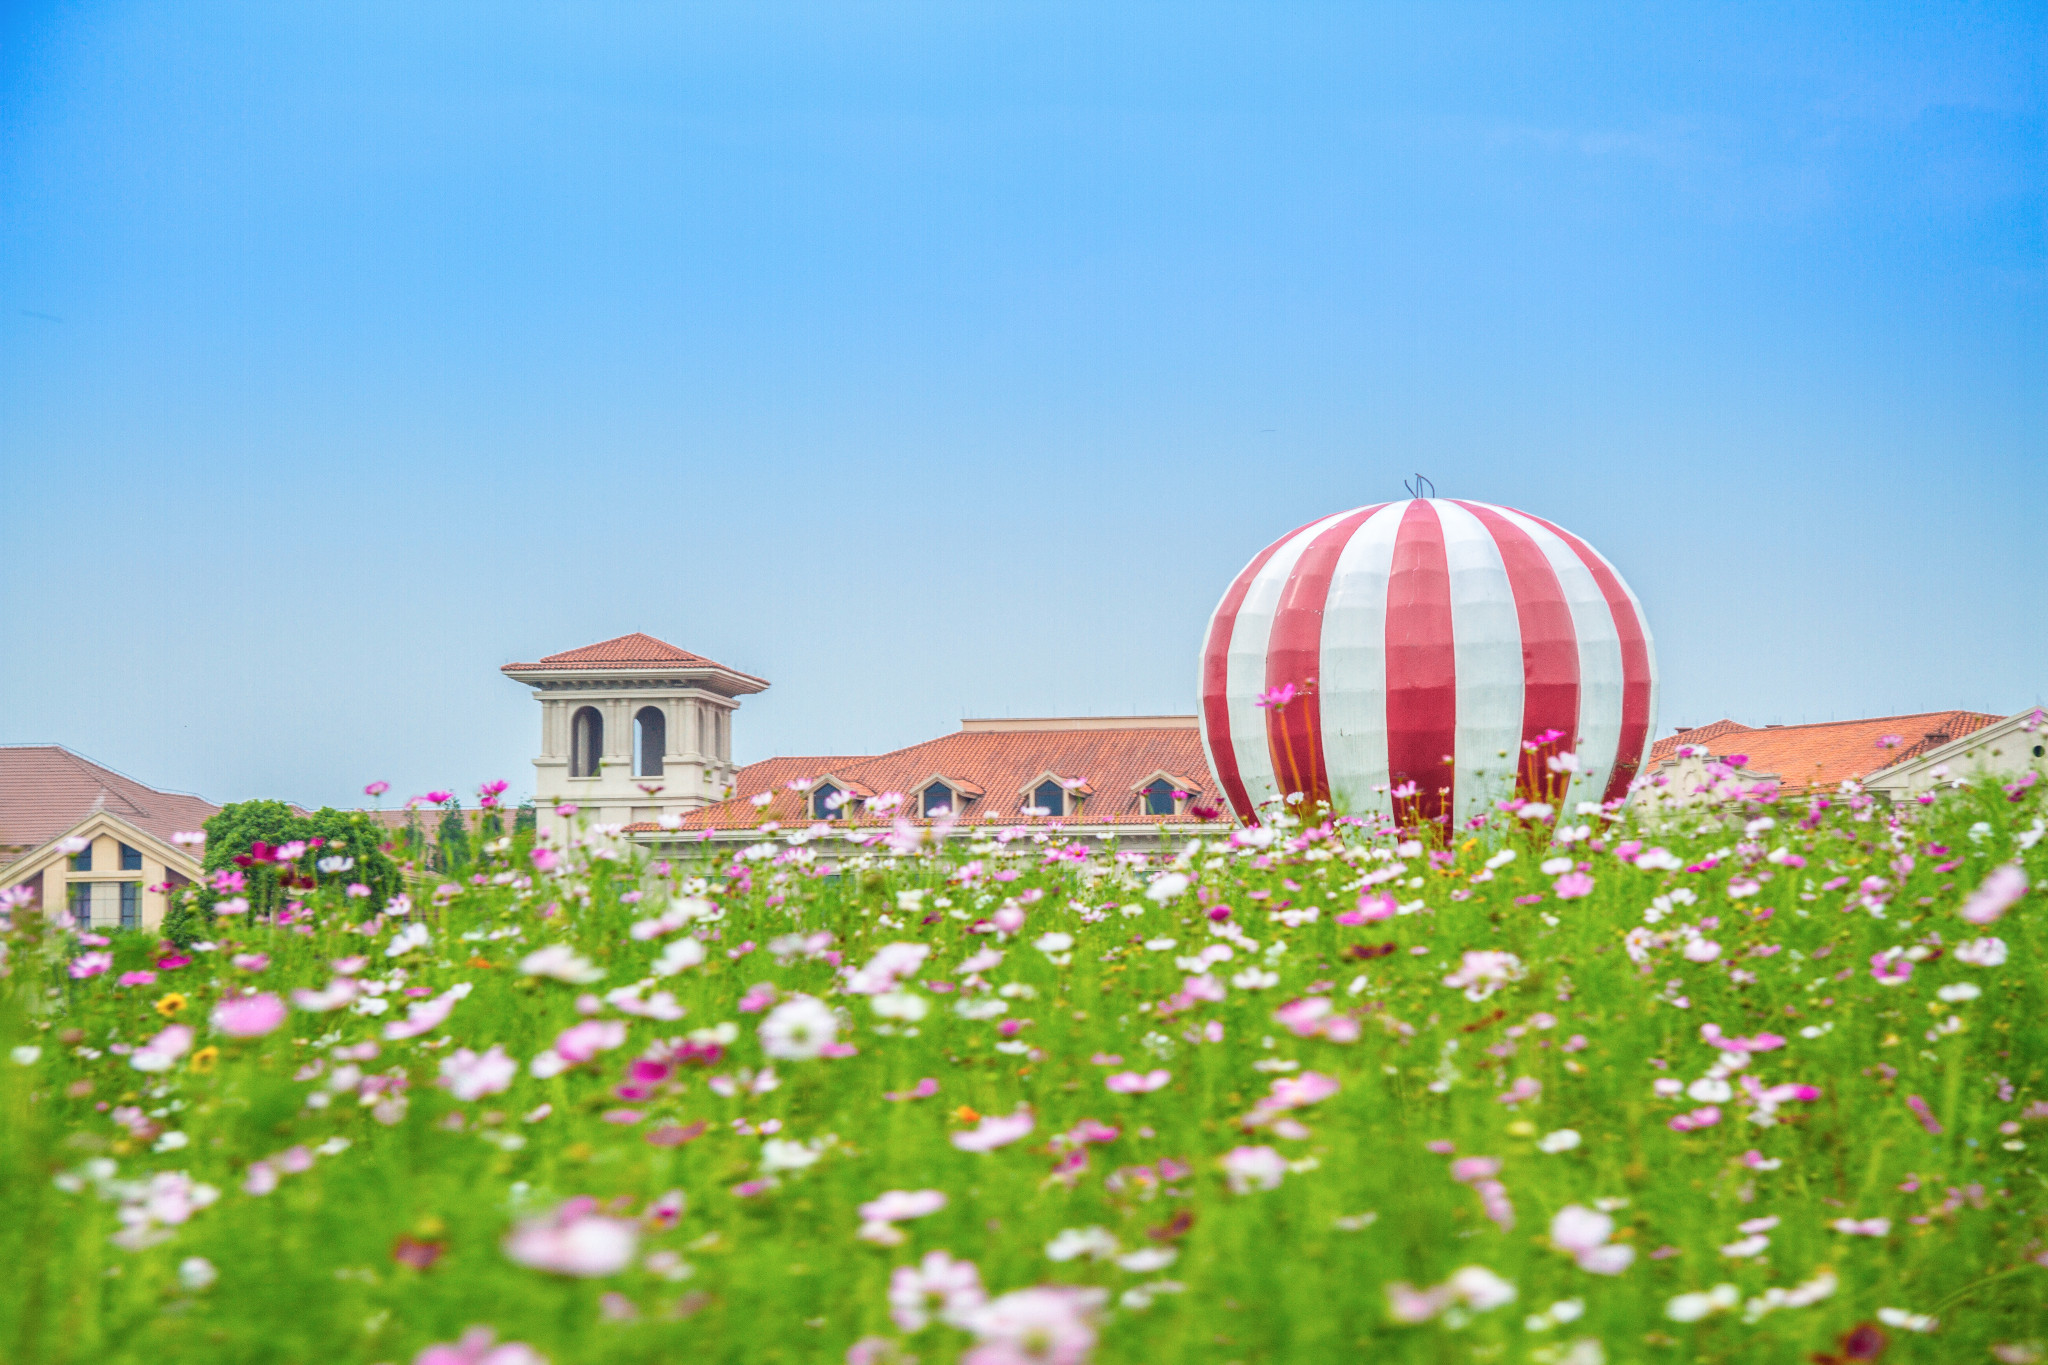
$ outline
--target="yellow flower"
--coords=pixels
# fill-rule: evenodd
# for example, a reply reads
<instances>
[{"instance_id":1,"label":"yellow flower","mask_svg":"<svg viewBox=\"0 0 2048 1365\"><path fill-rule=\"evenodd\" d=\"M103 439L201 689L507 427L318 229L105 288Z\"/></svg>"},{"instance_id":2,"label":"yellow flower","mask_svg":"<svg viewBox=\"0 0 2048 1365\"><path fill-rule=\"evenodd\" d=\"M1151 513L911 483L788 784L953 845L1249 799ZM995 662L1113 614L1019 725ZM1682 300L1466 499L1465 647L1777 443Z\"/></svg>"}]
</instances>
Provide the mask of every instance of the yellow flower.
<instances>
[{"instance_id":1,"label":"yellow flower","mask_svg":"<svg viewBox=\"0 0 2048 1365\"><path fill-rule=\"evenodd\" d=\"M188 1003L186 996L177 992L170 992L156 1002L154 1008L161 1015L166 1018L174 1017L185 1009Z\"/></svg>"},{"instance_id":2,"label":"yellow flower","mask_svg":"<svg viewBox=\"0 0 2048 1365\"><path fill-rule=\"evenodd\" d=\"M201 1048L193 1053L189 1063L189 1069L195 1073L209 1073L214 1069L218 1059L220 1049L216 1046L209 1045Z\"/></svg>"}]
</instances>

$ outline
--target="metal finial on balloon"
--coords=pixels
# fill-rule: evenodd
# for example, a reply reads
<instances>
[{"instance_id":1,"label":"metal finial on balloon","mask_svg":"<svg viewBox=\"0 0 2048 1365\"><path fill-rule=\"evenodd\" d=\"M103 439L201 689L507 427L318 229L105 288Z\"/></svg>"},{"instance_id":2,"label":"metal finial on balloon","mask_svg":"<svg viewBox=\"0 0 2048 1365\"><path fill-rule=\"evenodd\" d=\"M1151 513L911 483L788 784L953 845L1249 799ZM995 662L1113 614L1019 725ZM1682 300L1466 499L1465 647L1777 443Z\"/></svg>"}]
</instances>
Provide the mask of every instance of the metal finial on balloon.
<instances>
[{"instance_id":1,"label":"metal finial on balloon","mask_svg":"<svg viewBox=\"0 0 2048 1365\"><path fill-rule=\"evenodd\" d=\"M1433 500L1436 494L1433 482L1418 472L1412 482L1405 480L1403 486L1409 493L1411 499L1420 499L1426 497ZM1427 495L1421 491L1425 486L1428 490Z\"/></svg>"}]
</instances>

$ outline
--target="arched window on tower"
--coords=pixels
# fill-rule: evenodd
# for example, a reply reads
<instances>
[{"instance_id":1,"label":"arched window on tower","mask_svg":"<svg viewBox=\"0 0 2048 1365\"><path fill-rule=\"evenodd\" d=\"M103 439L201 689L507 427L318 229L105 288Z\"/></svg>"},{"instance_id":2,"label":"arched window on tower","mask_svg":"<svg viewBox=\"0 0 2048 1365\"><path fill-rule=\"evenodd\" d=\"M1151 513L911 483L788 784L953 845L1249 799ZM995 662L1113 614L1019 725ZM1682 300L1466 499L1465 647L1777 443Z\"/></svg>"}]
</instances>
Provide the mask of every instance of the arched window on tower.
<instances>
[{"instance_id":1,"label":"arched window on tower","mask_svg":"<svg viewBox=\"0 0 2048 1365\"><path fill-rule=\"evenodd\" d=\"M569 772L570 777L597 777L604 746L602 718L597 708L586 706L575 711L571 721L571 746Z\"/></svg>"},{"instance_id":2,"label":"arched window on tower","mask_svg":"<svg viewBox=\"0 0 2048 1365\"><path fill-rule=\"evenodd\" d=\"M635 717L636 739L635 752L636 758L635 777L657 777L663 775L663 758L666 748L666 734L665 715L659 707L647 706L639 710Z\"/></svg>"},{"instance_id":3,"label":"arched window on tower","mask_svg":"<svg viewBox=\"0 0 2048 1365\"><path fill-rule=\"evenodd\" d=\"M1049 816L1059 817L1066 814L1066 792L1057 781L1049 779L1037 785L1033 793L1032 806Z\"/></svg>"},{"instance_id":4,"label":"arched window on tower","mask_svg":"<svg viewBox=\"0 0 2048 1365\"><path fill-rule=\"evenodd\" d=\"M1147 785L1142 791L1147 815L1170 816L1176 814L1176 788L1163 777Z\"/></svg>"}]
</instances>

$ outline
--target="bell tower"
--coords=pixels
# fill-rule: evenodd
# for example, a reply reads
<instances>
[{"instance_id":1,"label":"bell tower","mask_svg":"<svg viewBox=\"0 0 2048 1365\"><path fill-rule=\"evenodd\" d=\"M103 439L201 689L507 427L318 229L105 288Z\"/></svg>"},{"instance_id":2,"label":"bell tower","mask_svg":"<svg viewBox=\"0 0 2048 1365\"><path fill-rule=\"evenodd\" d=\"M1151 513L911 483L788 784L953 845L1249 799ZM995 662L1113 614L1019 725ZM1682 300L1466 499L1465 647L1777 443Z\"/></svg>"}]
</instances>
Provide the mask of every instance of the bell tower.
<instances>
[{"instance_id":1,"label":"bell tower","mask_svg":"<svg viewBox=\"0 0 2048 1365\"><path fill-rule=\"evenodd\" d=\"M503 665L503 674L530 687L541 708L541 744L535 762L537 823L545 830L555 825L554 806L569 801L592 823L635 824L684 813L723 798L738 771L731 758L731 718L740 697L764 691L770 683L641 633L634 633L530 662Z\"/></svg>"}]
</instances>

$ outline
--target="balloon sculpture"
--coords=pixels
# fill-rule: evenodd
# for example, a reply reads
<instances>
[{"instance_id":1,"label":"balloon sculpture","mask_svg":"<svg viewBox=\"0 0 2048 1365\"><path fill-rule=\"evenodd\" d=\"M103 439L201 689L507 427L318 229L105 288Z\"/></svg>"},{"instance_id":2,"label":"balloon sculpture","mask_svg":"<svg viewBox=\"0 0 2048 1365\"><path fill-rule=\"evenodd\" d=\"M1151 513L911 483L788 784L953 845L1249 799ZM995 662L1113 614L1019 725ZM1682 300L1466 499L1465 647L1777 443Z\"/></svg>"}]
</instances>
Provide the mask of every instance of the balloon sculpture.
<instances>
[{"instance_id":1,"label":"balloon sculpture","mask_svg":"<svg viewBox=\"0 0 2048 1365\"><path fill-rule=\"evenodd\" d=\"M1337 513L1303 527L1259 553L1234 580L1209 622L1201 669L1201 728L1212 769L1239 818L1253 822L1273 802L1358 812L1388 811L1406 823L1460 819L1514 794L1551 803L1624 798L1652 734L1657 684L1653 644L1640 604L1608 561L1581 540L1548 521L1511 509L1455 499L1420 498Z\"/></svg>"}]
</instances>

